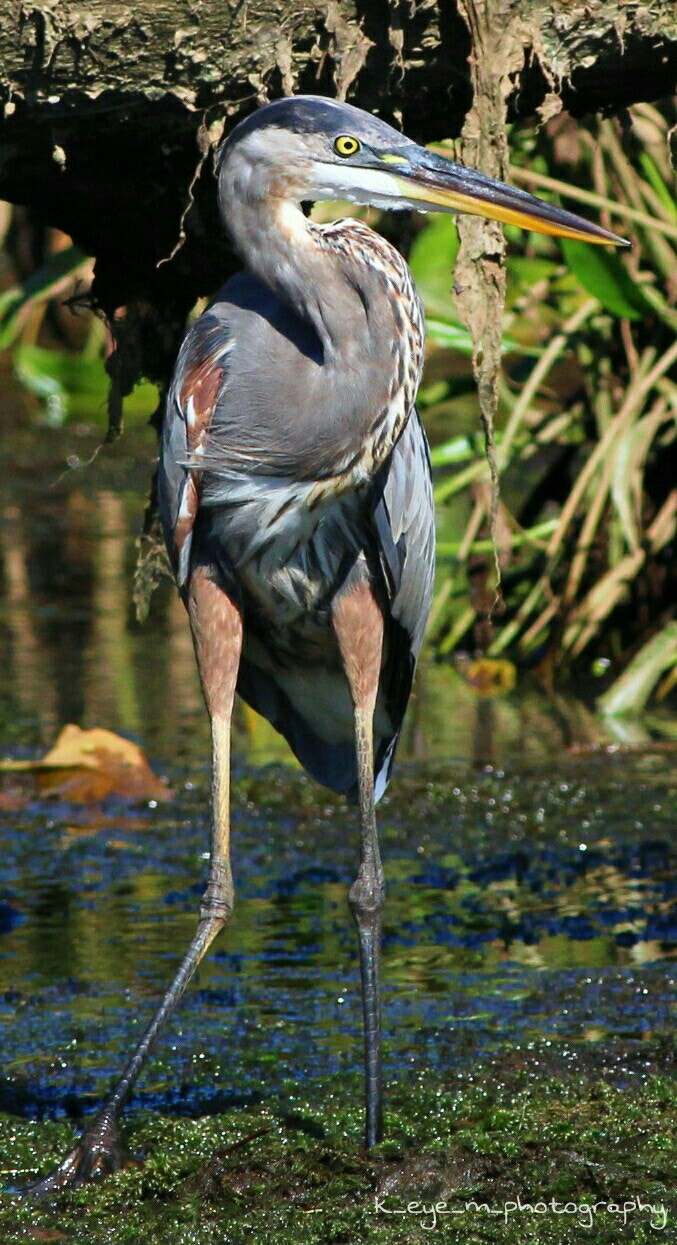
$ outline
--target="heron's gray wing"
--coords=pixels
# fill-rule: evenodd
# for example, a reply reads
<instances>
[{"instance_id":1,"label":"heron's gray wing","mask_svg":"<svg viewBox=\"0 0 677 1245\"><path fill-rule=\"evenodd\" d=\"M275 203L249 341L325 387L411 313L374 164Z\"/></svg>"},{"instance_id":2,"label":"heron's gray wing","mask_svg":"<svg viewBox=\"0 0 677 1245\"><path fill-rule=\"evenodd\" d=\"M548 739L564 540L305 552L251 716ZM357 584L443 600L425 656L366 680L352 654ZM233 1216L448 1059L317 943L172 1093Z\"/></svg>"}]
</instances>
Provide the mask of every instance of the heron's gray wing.
<instances>
[{"instance_id":1,"label":"heron's gray wing","mask_svg":"<svg viewBox=\"0 0 677 1245\"><path fill-rule=\"evenodd\" d=\"M381 674L375 720L375 798L380 799L390 777L397 741L410 695L416 660L421 647L432 598L435 555L434 514L430 460L426 435L414 410L386 463L375 476L369 490L370 507L367 522L360 520L354 532L372 568L380 578L384 600L386 659ZM327 742L307 711L309 706L297 706L274 678L249 663L244 653L237 686L240 694L282 733L303 765L320 783L357 800L356 756L350 723L344 740ZM358 564L338 525L333 533L326 529L332 518L328 514L310 543L322 544L325 559L333 548L336 559L328 579L337 593ZM337 705L346 689L344 678L338 674L332 694ZM327 685L322 693L318 676L317 697L319 706L326 704ZM322 670L319 675L326 680L330 673Z\"/></svg>"},{"instance_id":2,"label":"heron's gray wing","mask_svg":"<svg viewBox=\"0 0 677 1245\"><path fill-rule=\"evenodd\" d=\"M267 478L275 492L285 479L312 484L351 470L361 462L366 447L376 440L375 425L388 414L393 396L391 369L382 365L392 354L392 326L389 317L374 315L367 322L362 304L359 324L350 323L350 332L358 336L335 353L327 352L314 328L273 292L250 274L240 272L218 293L207 314L227 323L231 344L228 360L228 376L219 393L201 460L206 476L201 504L233 504L232 485L254 477L253 486L265 491ZM332 290L332 315L342 304L344 286Z\"/></svg>"},{"instance_id":3,"label":"heron's gray wing","mask_svg":"<svg viewBox=\"0 0 677 1245\"><path fill-rule=\"evenodd\" d=\"M219 396L227 375L228 357L232 343L227 322L222 317L206 312L189 329L182 344L166 399L158 477L158 506L166 543L179 589L185 588L189 575L193 532L200 499L200 472L189 467L191 462L198 462L205 445Z\"/></svg>"},{"instance_id":4,"label":"heron's gray wing","mask_svg":"<svg viewBox=\"0 0 677 1245\"><path fill-rule=\"evenodd\" d=\"M395 747L410 694L416 660L421 647L432 599L435 559L434 511L430 459L426 435L414 409L388 460L374 480L373 520L383 580L390 608L386 616L387 656L379 687L395 734L379 742L375 761L375 781L377 799L386 786L392 765Z\"/></svg>"}]
</instances>

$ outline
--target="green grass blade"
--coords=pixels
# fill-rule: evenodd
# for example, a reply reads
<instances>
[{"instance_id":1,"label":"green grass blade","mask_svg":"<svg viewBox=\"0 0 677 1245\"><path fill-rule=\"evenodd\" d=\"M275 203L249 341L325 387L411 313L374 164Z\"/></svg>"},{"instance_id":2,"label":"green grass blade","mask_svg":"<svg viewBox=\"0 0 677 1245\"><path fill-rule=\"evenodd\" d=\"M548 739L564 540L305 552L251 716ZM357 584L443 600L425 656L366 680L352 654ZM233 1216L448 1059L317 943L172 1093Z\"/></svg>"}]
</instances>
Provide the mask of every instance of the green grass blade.
<instances>
[{"instance_id":1,"label":"green grass blade","mask_svg":"<svg viewBox=\"0 0 677 1245\"><path fill-rule=\"evenodd\" d=\"M608 250L567 239L560 239L560 245L566 262L586 291L599 300L603 307L614 315L633 320L637 320L647 314L648 306L638 286L633 281L617 255Z\"/></svg>"},{"instance_id":2,"label":"green grass blade","mask_svg":"<svg viewBox=\"0 0 677 1245\"><path fill-rule=\"evenodd\" d=\"M638 713L642 711L662 674L677 663L677 622L671 622L640 649L624 672L598 700L596 705L601 712L609 716Z\"/></svg>"}]
</instances>

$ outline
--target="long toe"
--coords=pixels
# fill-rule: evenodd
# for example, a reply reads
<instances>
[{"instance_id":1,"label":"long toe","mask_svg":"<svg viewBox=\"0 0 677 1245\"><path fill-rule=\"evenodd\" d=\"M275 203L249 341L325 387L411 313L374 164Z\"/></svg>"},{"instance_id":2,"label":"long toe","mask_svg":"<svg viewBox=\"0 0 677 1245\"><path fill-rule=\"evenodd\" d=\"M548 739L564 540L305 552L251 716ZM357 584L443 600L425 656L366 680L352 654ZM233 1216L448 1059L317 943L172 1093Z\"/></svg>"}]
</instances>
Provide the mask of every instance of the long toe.
<instances>
[{"instance_id":1,"label":"long toe","mask_svg":"<svg viewBox=\"0 0 677 1245\"><path fill-rule=\"evenodd\" d=\"M99 1118L85 1133L80 1141L53 1171L43 1178L24 1187L19 1191L25 1197L37 1200L44 1199L57 1195L60 1191L92 1181L97 1181L122 1168L124 1158L115 1124L107 1118Z\"/></svg>"}]
</instances>

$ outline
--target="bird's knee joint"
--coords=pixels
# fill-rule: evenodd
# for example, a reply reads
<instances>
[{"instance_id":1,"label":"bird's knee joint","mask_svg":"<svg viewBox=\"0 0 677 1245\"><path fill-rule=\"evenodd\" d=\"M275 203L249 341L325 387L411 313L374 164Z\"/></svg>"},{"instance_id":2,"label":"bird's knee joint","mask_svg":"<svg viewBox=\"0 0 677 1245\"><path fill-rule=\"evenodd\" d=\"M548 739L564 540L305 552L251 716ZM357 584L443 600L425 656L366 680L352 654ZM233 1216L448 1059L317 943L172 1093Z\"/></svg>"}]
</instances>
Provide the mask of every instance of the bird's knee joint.
<instances>
[{"instance_id":1,"label":"bird's knee joint","mask_svg":"<svg viewBox=\"0 0 677 1245\"><path fill-rule=\"evenodd\" d=\"M207 887L202 898L200 913L200 921L215 920L223 923L228 920L232 912L234 904L234 892L232 876L229 862L214 860L211 866Z\"/></svg>"},{"instance_id":2,"label":"bird's knee joint","mask_svg":"<svg viewBox=\"0 0 677 1245\"><path fill-rule=\"evenodd\" d=\"M200 909L200 921L217 921L222 924L226 923L232 914L234 904L232 897L217 896L213 894L208 890L205 894L202 901Z\"/></svg>"},{"instance_id":3,"label":"bird's knee joint","mask_svg":"<svg viewBox=\"0 0 677 1245\"><path fill-rule=\"evenodd\" d=\"M368 916L377 914L383 909L385 898L385 886L383 878L370 878L359 876L349 890L348 901L352 912L357 916Z\"/></svg>"}]
</instances>

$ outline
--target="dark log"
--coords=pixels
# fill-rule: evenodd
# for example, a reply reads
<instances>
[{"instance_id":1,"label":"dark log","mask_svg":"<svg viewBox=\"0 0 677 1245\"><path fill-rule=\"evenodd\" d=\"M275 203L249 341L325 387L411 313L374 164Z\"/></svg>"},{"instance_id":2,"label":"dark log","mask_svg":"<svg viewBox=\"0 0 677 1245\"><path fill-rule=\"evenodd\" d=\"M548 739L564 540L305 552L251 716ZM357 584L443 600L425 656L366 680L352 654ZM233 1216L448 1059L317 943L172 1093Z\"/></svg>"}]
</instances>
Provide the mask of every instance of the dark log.
<instances>
[{"instance_id":1,"label":"dark log","mask_svg":"<svg viewBox=\"0 0 677 1245\"><path fill-rule=\"evenodd\" d=\"M191 184L203 156L198 141L206 121L231 125L265 99L292 92L339 95L394 121L420 142L458 135L471 103L468 31L453 0L210 0L90 0L37 0L0 5L0 197L29 206L34 214L70 234L83 249L97 257L95 292L106 313L135 301L150 304L157 314L146 318L147 339L140 349L145 372L162 377L174 344L168 325L178 325L197 294L212 292L230 269L227 245L216 216L210 158L206 159L193 188L194 202L186 219L186 241L166 264L177 243ZM673 0L589 0L500 0L500 19L517 25L524 50L523 67L515 74L509 109L514 117L528 116L559 94L565 107L577 115L659 97L672 90L677 72L677 21Z\"/></svg>"}]
</instances>

